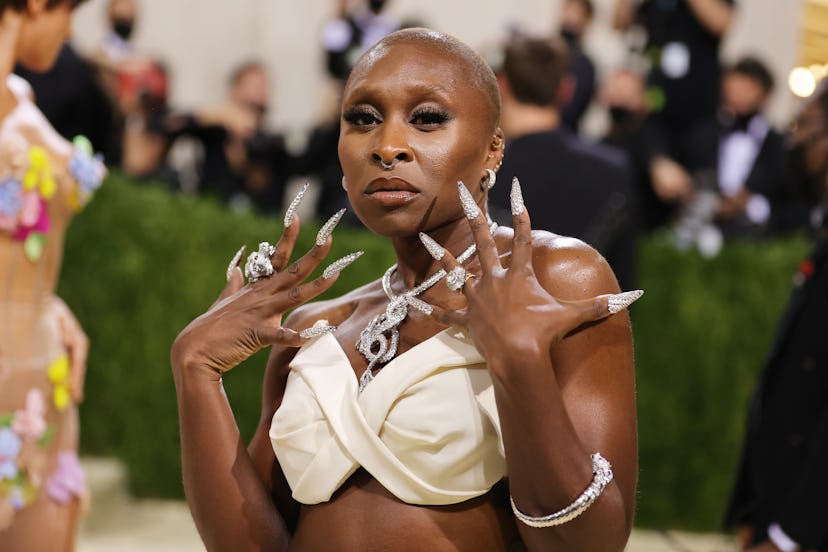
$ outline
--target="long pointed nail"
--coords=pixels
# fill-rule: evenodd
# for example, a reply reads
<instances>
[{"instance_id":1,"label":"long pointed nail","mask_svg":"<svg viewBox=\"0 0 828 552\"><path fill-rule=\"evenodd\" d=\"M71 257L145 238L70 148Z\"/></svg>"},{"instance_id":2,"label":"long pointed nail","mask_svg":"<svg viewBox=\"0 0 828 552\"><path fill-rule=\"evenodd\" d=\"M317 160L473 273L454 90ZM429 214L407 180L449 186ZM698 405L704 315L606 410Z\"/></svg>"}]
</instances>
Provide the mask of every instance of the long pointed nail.
<instances>
[{"instance_id":1,"label":"long pointed nail","mask_svg":"<svg viewBox=\"0 0 828 552\"><path fill-rule=\"evenodd\" d=\"M300 331L299 336L305 339L311 339L326 334L334 332L336 330L336 326L329 325L327 326L313 326Z\"/></svg>"},{"instance_id":2,"label":"long pointed nail","mask_svg":"<svg viewBox=\"0 0 828 552\"><path fill-rule=\"evenodd\" d=\"M227 268L226 273L226 278L228 282L232 276L234 269L238 266L243 255L246 250L246 245L242 245L230 262Z\"/></svg>"},{"instance_id":3,"label":"long pointed nail","mask_svg":"<svg viewBox=\"0 0 828 552\"><path fill-rule=\"evenodd\" d=\"M445 249L429 236L426 234L421 232L419 235L421 241L429 253L435 260L440 261L444 257L445 253Z\"/></svg>"},{"instance_id":4,"label":"long pointed nail","mask_svg":"<svg viewBox=\"0 0 828 552\"><path fill-rule=\"evenodd\" d=\"M323 279L329 279L340 272L365 253L362 251L357 251L346 256L332 263L323 270Z\"/></svg>"},{"instance_id":5,"label":"long pointed nail","mask_svg":"<svg viewBox=\"0 0 828 552\"><path fill-rule=\"evenodd\" d=\"M480 210L473 197L462 181L458 181L458 187L461 203L466 217L471 220L479 216Z\"/></svg>"},{"instance_id":6,"label":"long pointed nail","mask_svg":"<svg viewBox=\"0 0 828 552\"><path fill-rule=\"evenodd\" d=\"M324 245L342 218L347 209L343 208L342 209L329 218L319 231L316 238L316 245L320 247Z\"/></svg>"},{"instance_id":7,"label":"long pointed nail","mask_svg":"<svg viewBox=\"0 0 828 552\"><path fill-rule=\"evenodd\" d=\"M284 216L284 227L286 228L290 226L294 220L298 206L300 205L309 187L309 182L305 182L300 190L288 206Z\"/></svg>"},{"instance_id":8,"label":"long pointed nail","mask_svg":"<svg viewBox=\"0 0 828 552\"><path fill-rule=\"evenodd\" d=\"M644 294L644 290L633 290L635 291L624 292L612 295L608 299L607 307L610 314L615 314L628 307L637 300Z\"/></svg>"},{"instance_id":9,"label":"long pointed nail","mask_svg":"<svg viewBox=\"0 0 828 552\"><path fill-rule=\"evenodd\" d=\"M524 212L525 206L519 181L517 177L513 177L510 195L511 212L513 216L519 216Z\"/></svg>"}]
</instances>

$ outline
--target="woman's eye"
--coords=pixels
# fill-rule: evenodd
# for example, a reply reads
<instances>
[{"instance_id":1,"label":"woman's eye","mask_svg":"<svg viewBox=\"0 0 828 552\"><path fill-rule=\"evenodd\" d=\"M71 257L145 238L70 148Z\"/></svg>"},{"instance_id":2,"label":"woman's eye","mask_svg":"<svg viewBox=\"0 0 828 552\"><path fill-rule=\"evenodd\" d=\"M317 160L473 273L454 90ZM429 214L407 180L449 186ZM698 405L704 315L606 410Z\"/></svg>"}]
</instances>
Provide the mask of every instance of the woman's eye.
<instances>
[{"instance_id":1,"label":"woman's eye","mask_svg":"<svg viewBox=\"0 0 828 552\"><path fill-rule=\"evenodd\" d=\"M414 113L411 119L411 123L418 126L431 127L438 126L448 121L449 117L447 113L437 110L422 110Z\"/></svg>"},{"instance_id":2,"label":"woman's eye","mask_svg":"<svg viewBox=\"0 0 828 552\"><path fill-rule=\"evenodd\" d=\"M356 126L369 126L380 122L379 116L372 110L364 108L354 108L346 110L343 114L343 119L350 124Z\"/></svg>"}]
</instances>

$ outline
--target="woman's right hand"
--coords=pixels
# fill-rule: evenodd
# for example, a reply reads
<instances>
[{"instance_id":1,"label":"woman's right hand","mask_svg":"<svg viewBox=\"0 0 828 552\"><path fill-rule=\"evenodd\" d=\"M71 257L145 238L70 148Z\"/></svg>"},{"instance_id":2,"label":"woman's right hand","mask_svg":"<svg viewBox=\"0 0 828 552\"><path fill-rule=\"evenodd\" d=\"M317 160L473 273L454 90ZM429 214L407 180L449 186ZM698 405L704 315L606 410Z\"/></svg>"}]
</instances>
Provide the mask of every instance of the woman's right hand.
<instances>
[{"instance_id":1,"label":"woman's right hand","mask_svg":"<svg viewBox=\"0 0 828 552\"><path fill-rule=\"evenodd\" d=\"M231 369L264 347L275 344L298 348L305 340L297 331L282 326L282 319L285 312L293 309L323 293L336 281L338 272L326 278L322 275L308 282L304 281L328 254L332 238L325 239L323 245L314 245L302 258L287 266L299 232L298 216L285 230L277 245L271 260L274 270L273 275L245 285L243 274L239 267L241 255L229 269L227 284L213 305L203 314L192 321L177 337L172 347L171 358L174 370L202 370L219 380L221 373Z\"/></svg>"}]
</instances>

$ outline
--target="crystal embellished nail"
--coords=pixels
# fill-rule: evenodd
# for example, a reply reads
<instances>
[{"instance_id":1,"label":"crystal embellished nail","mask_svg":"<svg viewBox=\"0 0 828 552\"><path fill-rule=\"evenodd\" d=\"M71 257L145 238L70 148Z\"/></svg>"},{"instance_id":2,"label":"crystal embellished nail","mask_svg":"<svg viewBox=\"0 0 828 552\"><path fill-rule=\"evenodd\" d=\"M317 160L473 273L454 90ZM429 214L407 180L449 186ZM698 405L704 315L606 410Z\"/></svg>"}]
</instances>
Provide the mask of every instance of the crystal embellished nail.
<instances>
[{"instance_id":1,"label":"crystal embellished nail","mask_svg":"<svg viewBox=\"0 0 828 552\"><path fill-rule=\"evenodd\" d=\"M329 279L340 272L365 253L362 251L357 251L346 256L332 263L323 270L323 279Z\"/></svg>"},{"instance_id":2,"label":"crystal embellished nail","mask_svg":"<svg viewBox=\"0 0 828 552\"><path fill-rule=\"evenodd\" d=\"M329 218L320 229L316 238L316 245L320 247L324 245L342 218L347 209L343 208L342 209Z\"/></svg>"},{"instance_id":3,"label":"crystal embellished nail","mask_svg":"<svg viewBox=\"0 0 828 552\"><path fill-rule=\"evenodd\" d=\"M644 294L644 290L633 290L635 291L624 292L612 295L608 299L607 307L610 314L615 314L628 307L637 300Z\"/></svg>"},{"instance_id":4,"label":"crystal embellished nail","mask_svg":"<svg viewBox=\"0 0 828 552\"><path fill-rule=\"evenodd\" d=\"M299 336L305 339L310 339L334 332L337 326L327 325L325 326L313 326L300 331Z\"/></svg>"},{"instance_id":5,"label":"crystal embellished nail","mask_svg":"<svg viewBox=\"0 0 828 552\"><path fill-rule=\"evenodd\" d=\"M300 205L309 187L309 182L305 182L300 190L288 206L284 216L284 227L286 228L290 226L294 220L298 206Z\"/></svg>"},{"instance_id":6,"label":"crystal embellished nail","mask_svg":"<svg viewBox=\"0 0 828 552\"><path fill-rule=\"evenodd\" d=\"M445 253L445 249L425 233L421 232L419 235L421 241L429 253L435 260L440 261L444 257Z\"/></svg>"},{"instance_id":7,"label":"crystal embellished nail","mask_svg":"<svg viewBox=\"0 0 828 552\"><path fill-rule=\"evenodd\" d=\"M511 212L513 216L519 216L524 212L525 206L519 181L517 177L513 177L510 195Z\"/></svg>"},{"instance_id":8,"label":"crystal embellished nail","mask_svg":"<svg viewBox=\"0 0 828 552\"><path fill-rule=\"evenodd\" d=\"M240 261L246 250L247 245L242 245L230 262L227 268L226 273L226 278L228 282L232 276L234 269L238 266Z\"/></svg>"},{"instance_id":9,"label":"crystal embellished nail","mask_svg":"<svg viewBox=\"0 0 828 552\"><path fill-rule=\"evenodd\" d=\"M479 216L480 210L473 197L462 181L458 181L458 187L461 203L466 217L471 220Z\"/></svg>"}]
</instances>

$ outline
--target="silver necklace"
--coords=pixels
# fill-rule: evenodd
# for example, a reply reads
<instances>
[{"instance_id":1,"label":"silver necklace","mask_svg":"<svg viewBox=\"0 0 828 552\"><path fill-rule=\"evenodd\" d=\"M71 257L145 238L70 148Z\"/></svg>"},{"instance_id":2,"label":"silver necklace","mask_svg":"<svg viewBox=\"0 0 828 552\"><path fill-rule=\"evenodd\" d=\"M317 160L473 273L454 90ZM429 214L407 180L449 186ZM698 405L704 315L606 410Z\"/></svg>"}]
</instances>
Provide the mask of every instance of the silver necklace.
<instances>
[{"instance_id":1,"label":"silver necklace","mask_svg":"<svg viewBox=\"0 0 828 552\"><path fill-rule=\"evenodd\" d=\"M446 276L446 271L441 269L415 287L399 295L394 295L391 285L391 278L398 267L394 263L385 272L381 280L383 290L390 300L384 312L375 316L362 331L356 345L357 350L368 360L368 366L360 377L359 393L374 379L373 370L378 363L386 363L395 357L399 343L399 325L407 318L409 308L414 308L428 315L432 312L431 306L416 297L421 294ZM476 245L472 244L457 257L458 263L463 263L476 252ZM493 233L498 224L492 223L489 230Z\"/></svg>"}]
</instances>

